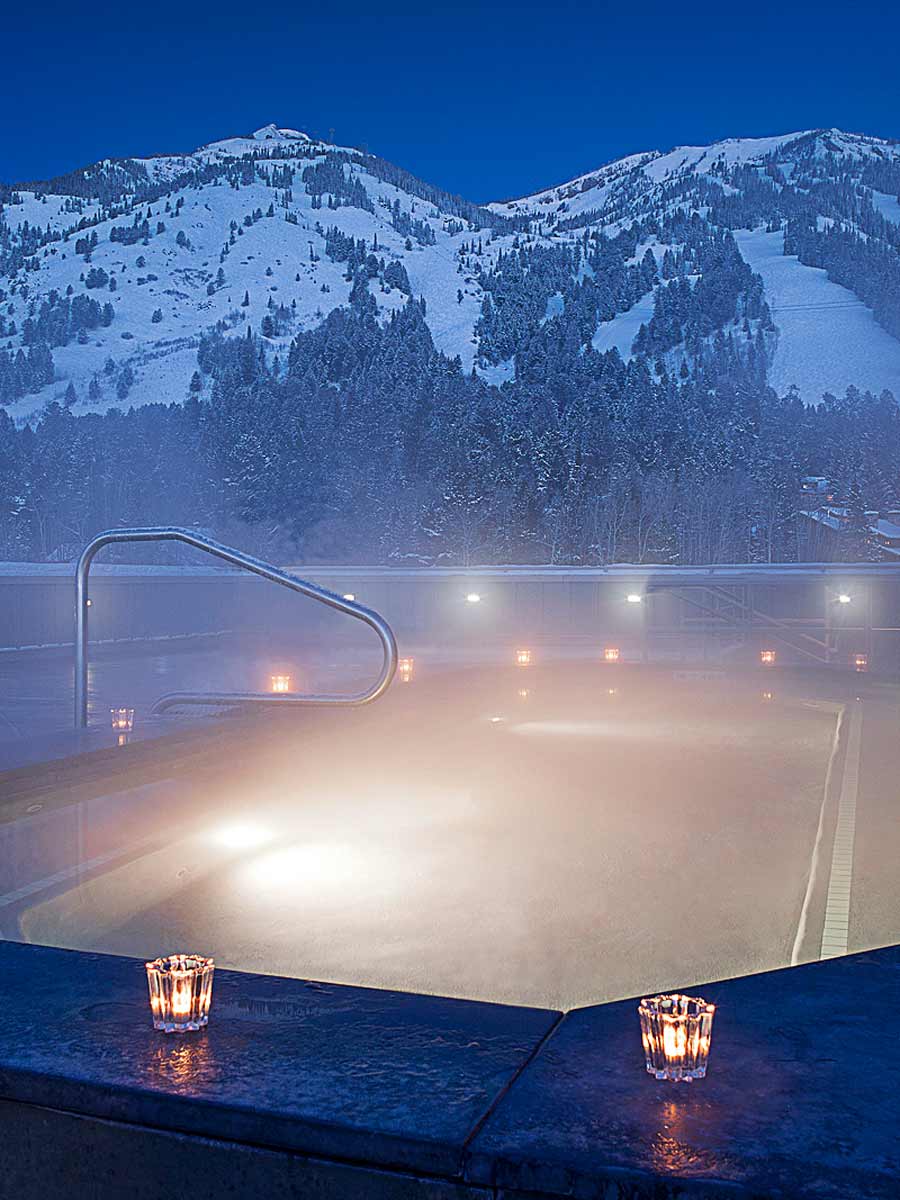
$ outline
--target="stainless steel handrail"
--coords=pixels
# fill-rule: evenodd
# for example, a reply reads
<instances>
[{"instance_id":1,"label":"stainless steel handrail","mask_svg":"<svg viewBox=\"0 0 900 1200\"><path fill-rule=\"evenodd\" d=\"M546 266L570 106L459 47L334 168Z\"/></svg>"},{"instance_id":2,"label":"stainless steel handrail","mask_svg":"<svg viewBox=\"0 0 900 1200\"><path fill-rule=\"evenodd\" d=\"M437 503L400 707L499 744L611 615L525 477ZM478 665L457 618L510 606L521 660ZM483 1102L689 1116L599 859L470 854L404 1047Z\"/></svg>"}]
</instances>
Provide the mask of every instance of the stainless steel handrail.
<instances>
[{"instance_id":1,"label":"stainless steel handrail","mask_svg":"<svg viewBox=\"0 0 900 1200\"><path fill-rule=\"evenodd\" d=\"M275 696L264 693L170 693L157 700L151 711L155 714L177 705L188 704L216 706L247 703L287 705L336 705L359 706L377 699L389 686L397 669L398 653L393 630L380 614L362 605L348 601L326 589L282 571L262 561L185 529L173 526L108 530L99 534L86 546L79 559L75 575L75 728L88 726L88 582L91 563L100 549L111 544L128 542L179 541L302 594L365 623L375 630L382 644L384 659L380 676L371 688L356 694L301 694L289 693Z\"/></svg>"}]
</instances>

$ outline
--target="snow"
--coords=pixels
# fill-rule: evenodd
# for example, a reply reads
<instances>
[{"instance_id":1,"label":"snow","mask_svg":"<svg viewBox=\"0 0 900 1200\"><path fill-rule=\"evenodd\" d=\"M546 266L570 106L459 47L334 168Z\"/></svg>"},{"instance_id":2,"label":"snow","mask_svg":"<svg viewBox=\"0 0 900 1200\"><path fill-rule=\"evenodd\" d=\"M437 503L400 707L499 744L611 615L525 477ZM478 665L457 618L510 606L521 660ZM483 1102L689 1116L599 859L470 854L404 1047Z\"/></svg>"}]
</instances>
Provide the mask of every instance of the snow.
<instances>
[{"instance_id":1,"label":"snow","mask_svg":"<svg viewBox=\"0 0 900 1200\"><path fill-rule=\"evenodd\" d=\"M515 377L515 368L514 359L510 358L495 365L493 364L479 366L479 373L490 385L499 386L507 382L511 382Z\"/></svg>"},{"instance_id":2,"label":"snow","mask_svg":"<svg viewBox=\"0 0 900 1200\"><path fill-rule=\"evenodd\" d=\"M505 215L529 214L549 221L557 217L566 218L596 211L599 217L616 198L623 182L633 184L643 178L647 192L673 177L686 173L701 175L709 172L714 164L723 162L728 165L760 163L768 157L787 150L800 139L817 137L816 155L820 157L836 149L852 158L879 157L900 157L900 148L881 139L831 129L799 131L775 136L725 139L708 146L679 146L667 152L654 150L626 156L560 185L521 198L490 203L487 208ZM789 162L786 166L789 173L792 166Z\"/></svg>"},{"instance_id":3,"label":"snow","mask_svg":"<svg viewBox=\"0 0 900 1200\"><path fill-rule=\"evenodd\" d=\"M56 195L46 195L39 198L35 192L23 191L17 193L22 201L18 204L5 204L3 210L3 218L13 231L26 224L43 228L49 225L53 228L64 228L73 227L84 217L90 218L96 214L98 207L95 201L78 201L83 211L77 212L65 212L65 205L72 197Z\"/></svg>"},{"instance_id":4,"label":"snow","mask_svg":"<svg viewBox=\"0 0 900 1200\"><path fill-rule=\"evenodd\" d=\"M542 324L558 316L562 315L565 306L563 294L558 292L549 297L546 303L545 313L542 319Z\"/></svg>"},{"instance_id":5,"label":"snow","mask_svg":"<svg viewBox=\"0 0 900 1200\"><path fill-rule=\"evenodd\" d=\"M655 304L655 292L650 292L639 300L631 309L617 315L613 320L600 323L592 339L592 346L598 353L617 349L624 361L628 361L632 356L632 346L641 325L649 322L653 315Z\"/></svg>"},{"instance_id":6,"label":"snow","mask_svg":"<svg viewBox=\"0 0 900 1200\"><path fill-rule=\"evenodd\" d=\"M900 225L900 200L895 196L875 191L872 198L875 209L884 217L895 224Z\"/></svg>"},{"instance_id":7,"label":"snow","mask_svg":"<svg viewBox=\"0 0 900 1200\"><path fill-rule=\"evenodd\" d=\"M296 130L277 127L273 122L253 132L252 136L255 141L303 141L307 142L311 140L307 134Z\"/></svg>"},{"instance_id":8,"label":"snow","mask_svg":"<svg viewBox=\"0 0 900 1200\"><path fill-rule=\"evenodd\" d=\"M879 518L870 529L884 537L892 540L896 540L900 539L900 525L887 519Z\"/></svg>"},{"instance_id":9,"label":"snow","mask_svg":"<svg viewBox=\"0 0 900 1200\"><path fill-rule=\"evenodd\" d=\"M828 280L825 270L802 265L796 257L783 255L783 233L735 231L735 239L744 258L762 278L778 332L778 342L769 376L770 384L782 395L795 383L805 401L819 402L824 391L841 396L850 385L877 393L887 388L900 400L900 344L876 322L870 310L848 290Z\"/></svg>"},{"instance_id":10,"label":"snow","mask_svg":"<svg viewBox=\"0 0 900 1200\"><path fill-rule=\"evenodd\" d=\"M686 146L678 147L656 158L644 168L646 174L655 181L661 181L670 176L688 170L698 174L707 171L714 163L722 161L731 166L741 163L750 163L758 161L781 150L786 145L808 135L804 131L772 137L727 139L708 146Z\"/></svg>"},{"instance_id":11,"label":"snow","mask_svg":"<svg viewBox=\"0 0 900 1200\"><path fill-rule=\"evenodd\" d=\"M724 161L729 165L758 161L808 134L801 132L765 138L728 139L709 146L680 146L666 153L655 150L627 156L563 184L517 200L495 202L487 206L492 210L507 215L529 212L538 217L554 215L562 204L566 208L560 215L568 217L595 210L601 213L608 201L614 197L617 184L623 180L643 174L649 184L657 184L684 171L700 174L708 171L714 163Z\"/></svg>"},{"instance_id":12,"label":"snow","mask_svg":"<svg viewBox=\"0 0 900 1200\"><path fill-rule=\"evenodd\" d=\"M654 151L648 153L634 154L608 164L596 170L557 186L517 200L494 202L487 205L489 209L503 215L511 216L523 213L531 213L538 217L549 217L555 214L564 206L563 216L571 217L587 211L601 210L617 182L631 175L659 153Z\"/></svg>"}]
</instances>

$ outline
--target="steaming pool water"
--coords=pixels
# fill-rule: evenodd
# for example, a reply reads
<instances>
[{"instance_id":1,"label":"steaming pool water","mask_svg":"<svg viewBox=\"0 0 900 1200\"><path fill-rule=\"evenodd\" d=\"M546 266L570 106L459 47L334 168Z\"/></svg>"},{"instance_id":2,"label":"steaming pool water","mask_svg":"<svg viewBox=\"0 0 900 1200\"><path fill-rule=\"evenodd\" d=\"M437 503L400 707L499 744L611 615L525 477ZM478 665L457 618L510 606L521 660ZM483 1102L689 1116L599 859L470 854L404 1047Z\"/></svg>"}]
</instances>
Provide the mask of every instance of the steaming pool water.
<instances>
[{"instance_id":1,"label":"steaming pool water","mask_svg":"<svg viewBox=\"0 0 900 1200\"><path fill-rule=\"evenodd\" d=\"M364 709L295 711L235 721L227 759L215 766L40 809L0 826L0 935L24 941L142 957L183 950L213 954L218 965L320 980L564 1008L819 958L833 883L832 847L849 755L859 768L847 938L850 950L899 940L900 904L893 865L900 850L892 778L896 770L896 688L857 698L854 681L818 683L755 672L731 675L577 661L432 670L417 658L410 682L396 682L383 700Z\"/></svg>"}]
</instances>

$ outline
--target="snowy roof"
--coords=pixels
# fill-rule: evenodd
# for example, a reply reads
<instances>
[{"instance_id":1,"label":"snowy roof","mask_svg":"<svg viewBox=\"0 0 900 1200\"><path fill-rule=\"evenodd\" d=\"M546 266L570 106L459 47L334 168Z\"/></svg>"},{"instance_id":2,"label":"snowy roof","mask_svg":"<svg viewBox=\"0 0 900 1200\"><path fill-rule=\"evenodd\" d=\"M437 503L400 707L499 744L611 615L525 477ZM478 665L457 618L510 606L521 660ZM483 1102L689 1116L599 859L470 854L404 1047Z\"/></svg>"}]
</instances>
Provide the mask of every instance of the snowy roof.
<instances>
[{"instance_id":1,"label":"snowy roof","mask_svg":"<svg viewBox=\"0 0 900 1200\"><path fill-rule=\"evenodd\" d=\"M880 518L870 527L871 531L883 537L893 540L900 539L900 525L887 519Z\"/></svg>"},{"instance_id":2,"label":"snowy roof","mask_svg":"<svg viewBox=\"0 0 900 1200\"><path fill-rule=\"evenodd\" d=\"M839 510L821 509L819 510L805 510L801 511L800 515L834 530L841 530L844 526L844 521ZM837 511L838 515L834 515Z\"/></svg>"}]
</instances>

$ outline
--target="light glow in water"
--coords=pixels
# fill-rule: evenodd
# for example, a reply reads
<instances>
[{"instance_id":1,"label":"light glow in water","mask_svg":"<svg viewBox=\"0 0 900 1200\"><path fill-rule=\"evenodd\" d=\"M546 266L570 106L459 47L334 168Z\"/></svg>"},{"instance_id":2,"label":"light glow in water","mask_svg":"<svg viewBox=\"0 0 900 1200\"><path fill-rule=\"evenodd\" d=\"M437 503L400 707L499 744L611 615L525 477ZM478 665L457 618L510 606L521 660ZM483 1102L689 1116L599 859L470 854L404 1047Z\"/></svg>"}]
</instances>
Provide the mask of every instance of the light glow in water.
<instances>
[{"instance_id":1,"label":"light glow in water","mask_svg":"<svg viewBox=\"0 0 900 1200\"><path fill-rule=\"evenodd\" d=\"M245 849L252 849L271 841L273 836L272 832L264 826L251 822L237 822L217 828L210 837L214 844L230 849L240 850Z\"/></svg>"},{"instance_id":2,"label":"light glow in water","mask_svg":"<svg viewBox=\"0 0 900 1200\"><path fill-rule=\"evenodd\" d=\"M481 600L481 595L475 592L471 592L466 595L466 599L467 603L472 604L478 604Z\"/></svg>"},{"instance_id":3,"label":"light glow in water","mask_svg":"<svg viewBox=\"0 0 900 1200\"><path fill-rule=\"evenodd\" d=\"M261 891L282 896L287 892L315 892L322 887L346 886L365 873L366 865L358 851L349 845L330 842L296 844L272 850L254 857L242 870L246 879Z\"/></svg>"}]
</instances>

